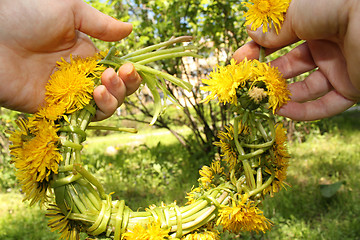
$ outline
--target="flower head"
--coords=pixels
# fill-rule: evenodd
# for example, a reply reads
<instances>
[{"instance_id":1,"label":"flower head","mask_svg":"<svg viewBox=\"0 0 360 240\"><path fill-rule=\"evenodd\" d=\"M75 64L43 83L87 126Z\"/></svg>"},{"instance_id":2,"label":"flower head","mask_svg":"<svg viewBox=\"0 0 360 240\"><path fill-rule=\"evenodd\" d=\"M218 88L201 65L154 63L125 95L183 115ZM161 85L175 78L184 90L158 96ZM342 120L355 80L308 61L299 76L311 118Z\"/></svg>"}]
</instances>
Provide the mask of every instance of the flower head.
<instances>
[{"instance_id":1,"label":"flower head","mask_svg":"<svg viewBox=\"0 0 360 240\"><path fill-rule=\"evenodd\" d=\"M273 113L285 104L290 100L290 92L287 87L287 83L280 72L279 72L278 68L272 67L266 63L262 63L257 60L254 60L254 64L256 64L254 70L257 76L254 83L261 82L265 83L266 89L266 93L268 97L269 108L273 109Z\"/></svg>"},{"instance_id":2,"label":"flower head","mask_svg":"<svg viewBox=\"0 0 360 240\"><path fill-rule=\"evenodd\" d=\"M245 196L241 202L235 200L232 207L227 206L223 206L219 211L219 217L216 224L224 226L223 228L231 232L237 233L241 231L253 231L257 232L261 231L264 232L270 229L272 223L264 216L262 211L256 207L255 202L250 200Z\"/></svg>"},{"instance_id":3,"label":"flower head","mask_svg":"<svg viewBox=\"0 0 360 240\"><path fill-rule=\"evenodd\" d=\"M25 171L20 170L18 171L17 171L15 175L16 175L17 179L21 185L21 189L25 196L24 197L23 201L29 200L30 202L30 206L34 205L35 203L39 203L40 206L44 206L49 200L50 183L49 181L45 181L39 182L33 179L33 178L29 173Z\"/></svg>"},{"instance_id":4,"label":"flower head","mask_svg":"<svg viewBox=\"0 0 360 240\"><path fill-rule=\"evenodd\" d=\"M31 205L36 202L40 201L42 203L46 202L46 194L49 187L50 175L58 172L58 165L62 158L61 154L59 153L58 144L59 138L57 134L57 129L53 122L42 119L31 118L29 119L22 119L17 122L19 129L12 132L9 139L12 143L10 150L12 157L12 161L17 169L16 174L17 178L22 185L22 189L25 194L25 200L31 200Z\"/></svg>"},{"instance_id":5,"label":"flower head","mask_svg":"<svg viewBox=\"0 0 360 240\"><path fill-rule=\"evenodd\" d=\"M218 240L220 239L219 234L219 232L215 230L211 230L213 231L196 232L189 234L180 239L183 240Z\"/></svg>"},{"instance_id":6,"label":"flower head","mask_svg":"<svg viewBox=\"0 0 360 240\"><path fill-rule=\"evenodd\" d=\"M275 175L275 179L273 181L270 186L263 190L265 195L268 191L272 195L273 193L280 192L278 191L288 183L285 182L287 174L287 169L289 164L288 160L290 157L286 145L287 139L286 135L286 131L281 124L277 124L275 130L275 142L273 146L273 157L270 161L272 167ZM266 169L267 173L271 174L271 169Z\"/></svg>"},{"instance_id":7,"label":"flower head","mask_svg":"<svg viewBox=\"0 0 360 240\"><path fill-rule=\"evenodd\" d=\"M234 138L234 129L233 125L229 124L229 125L224 127L226 131L219 131L218 135L219 141L214 143L215 146L219 146L221 149L223 159L222 160L228 163L228 164L230 168L234 168L237 163L237 159L239 154L236 148ZM239 122L238 132L238 136L241 137L245 136L249 134L249 128Z\"/></svg>"},{"instance_id":8,"label":"flower head","mask_svg":"<svg viewBox=\"0 0 360 240\"><path fill-rule=\"evenodd\" d=\"M47 210L46 216L50 218L48 222L48 226L50 227L52 232L57 231L61 234L59 239L70 240L79 240L80 238L79 231L80 233L80 226L74 221L68 219L55 204L50 204L48 209Z\"/></svg>"},{"instance_id":9,"label":"flower head","mask_svg":"<svg viewBox=\"0 0 360 240\"><path fill-rule=\"evenodd\" d=\"M188 199L188 202L185 204L189 205L195 203L195 202L198 198L202 196L201 189L200 187L195 187L197 188L193 188L192 187L191 192L187 193L187 196L184 198Z\"/></svg>"},{"instance_id":10,"label":"flower head","mask_svg":"<svg viewBox=\"0 0 360 240\"><path fill-rule=\"evenodd\" d=\"M251 25L251 30L255 30L262 26L263 26L263 32L268 32L268 25L270 28L274 26L277 33L278 33L284 20L286 12L289 6L291 0L251 0L247 2L242 3L249 9L244 15L246 19L245 25Z\"/></svg>"},{"instance_id":11,"label":"flower head","mask_svg":"<svg viewBox=\"0 0 360 240\"><path fill-rule=\"evenodd\" d=\"M237 64L233 59L230 64L223 67L219 67L209 74L209 79L203 79L202 82L208 85L200 88L211 93L204 99L205 102L217 97L220 103L228 103L237 106L239 102L242 108L252 110L258 108L260 103L268 103L268 107L272 109L273 113L282 106L288 102L289 98L290 92L287 88L287 83L277 68L271 67L268 63L263 63L257 60L248 60L246 59Z\"/></svg>"},{"instance_id":12,"label":"flower head","mask_svg":"<svg viewBox=\"0 0 360 240\"><path fill-rule=\"evenodd\" d=\"M202 90L212 92L203 100L206 102L217 97L220 103L228 103L232 104L237 105L237 88L240 86L244 86L245 82L251 77L252 73L252 65L246 59L238 64L236 62L233 58L228 66L219 66L211 72L208 79L203 79L202 82L208 86L201 87Z\"/></svg>"},{"instance_id":13,"label":"flower head","mask_svg":"<svg viewBox=\"0 0 360 240\"><path fill-rule=\"evenodd\" d=\"M160 222L155 222L155 221L150 223L145 227L140 224L135 225L134 229L130 230L127 231L129 232L124 233L123 236L125 240L161 240L169 238L168 234L170 229L162 229L161 226Z\"/></svg>"},{"instance_id":14,"label":"flower head","mask_svg":"<svg viewBox=\"0 0 360 240\"><path fill-rule=\"evenodd\" d=\"M99 79L102 73L106 68L98 64L99 57L96 54L94 57L82 58L71 58L70 63L69 63L62 59L62 62L58 62L58 70L51 75L49 82L46 87L46 100L48 107L52 107L54 105L59 105L65 106L65 113L71 113L82 108L90 102L95 84L95 81Z\"/></svg>"},{"instance_id":15,"label":"flower head","mask_svg":"<svg viewBox=\"0 0 360 240\"><path fill-rule=\"evenodd\" d=\"M216 160L212 162L210 167L206 166L204 166L200 169L199 173L201 177L200 176L199 181L204 188L206 189L210 188L211 185L214 184L214 178L217 176L221 175L223 171L223 167L221 167L220 161L216 161Z\"/></svg>"},{"instance_id":16,"label":"flower head","mask_svg":"<svg viewBox=\"0 0 360 240\"><path fill-rule=\"evenodd\" d=\"M40 182L44 180L48 181L49 176L52 172L57 173L59 163L62 159L62 157L58 150L58 146L59 138L57 134L57 129L53 124L53 123L44 119L40 120L31 119L28 123L29 128L28 130L31 135L24 135L16 131L11 139L16 144L11 149L13 157L12 161L17 169L27 173L32 176L34 180ZM16 147L21 144L21 148Z\"/></svg>"}]
</instances>

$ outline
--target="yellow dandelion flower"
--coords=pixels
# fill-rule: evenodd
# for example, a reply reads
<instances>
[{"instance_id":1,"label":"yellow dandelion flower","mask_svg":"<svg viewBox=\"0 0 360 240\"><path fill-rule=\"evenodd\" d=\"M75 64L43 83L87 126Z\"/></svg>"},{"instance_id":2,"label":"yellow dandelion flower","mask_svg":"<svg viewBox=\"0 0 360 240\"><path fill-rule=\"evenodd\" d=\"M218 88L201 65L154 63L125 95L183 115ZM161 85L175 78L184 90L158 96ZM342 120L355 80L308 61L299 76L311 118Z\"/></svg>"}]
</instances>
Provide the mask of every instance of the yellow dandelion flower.
<instances>
[{"instance_id":1,"label":"yellow dandelion flower","mask_svg":"<svg viewBox=\"0 0 360 240\"><path fill-rule=\"evenodd\" d=\"M38 118L45 118L49 120L54 121L58 120L60 117L64 115L66 110L66 106L64 102L59 102L59 104L55 104L41 108L36 112L35 116Z\"/></svg>"},{"instance_id":2,"label":"yellow dandelion flower","mask_svg":"<svg viewBox=\"0 0 360 240\"><path fill-rule=\"evenodd\" d=\"M269 108L272 108L273 112L274 113L285 104L290 100L290 92L288 89L286 79L284 79L282 75L279 71L278 68L272 67L268 64L259 62L258 60L254 60L254 64L256 64L256 68L254 68L254 72L256 73L257 77L254 83L260 81L264 82L267 88L266 93L268 97Z\"/></svg>"},{"instance_id":3,"label":"yellow dandelion flower","mask_svg":"<svg viewBox=\"0 0 360 240\"><path fill-rule=\"evenodd\" d=\"M289 164L288 160L290 157L286 145L287 139L286 135L286 131L282 124L277 124L275 128L275 142L273 146L273 157L270 161L275 173L275 178L269 187L263 190L265 195L268 191L272 195L277 192L279 192L281 188L288 184L285 182L287 175L287 169ZM271 169L266 169L267 173L271 174Z\"/></svg>"},{"instance_id":4,"label":"yellow dandelion flower","mask_svg":"<svg viewBox=\"0 0 360 240\"><path fill-rule=\"evenodd\" d=\"M192 188L191 192L187 193L187 196L185 198L189 201L185 204L189 205L195 203L195 202L198 198L202 196L200 187L196 187L198 188Z\"/></svg>"},{"instance_id":5,"label":"yellow dandelion flower","mask_svg":"<svg viewBox=\"0 0 360 240\"><path fill-rule=\"evenodd\" d=\"M60 235L60 239L69 240L79 240L80 238L80 232L81 226L77 225L75 221L72 221L67 218L56 205L52 204L50 204L47 210L46 216L50 218L48 221L48 225L51 229L52 232L57 231L58 231Z\"/></svg>"},{"instance_id":6,"label":"yellow dandelion flower","mask_svg":"<svg viewBox=\"0 0 360 240\"><path fill-rule=\"evenodd\" d=\"M222 175L224 169L221 165L220 161L215 160L211 163L210 167L206 166L204 166L200 169L199 173L201 177L198 180L202 186L206 189L210 188L210 186L217 182L215 181L216 182L213 181L215 177L218 177Z\"/></svg>"},{"instance_id":7,"label":"yellow dandelion flower","mask_svg":"<svg viewBox=\"0 0 360 240\"><path fill-rule=\"evenodd\" d=\"M134 229L130 230L127 231L129 232L124 233L123 236L125 240L161 240L169 238L168 232L169 234L170 229L162 229L161 227L161 223L159 222L152 222L149 224L145 226L147 227L145 227L140 224L135 225Z\"/></svg>"},{"instance_id":8,"label":"yellow dandelion flower","mask_svg":"<svg viewBox=\"0 0 360 240\"><path fill-rule=\"evenodd\" d=\"M39 182L33 179L33 178L29 173L25 171L20 170L15 173L17 179L21 185L21 189L24 195L25 195L23 200L26 201L30 201L30 206L31 206L36 203L40 203L40 206L44 206L49 200L49 198L48 194L50 190L50 182L46 181Z\"/></svg>"},{"instance_id":9,"label":"yellow dandelion flower","mask_svg":"<svg viewBox=\"0 0 360 240\"><path fill-rule=\"evenodd\" d=\"M273 24L275 28L277 34L278 33L284 20L286 12L290 4L290 0L251 0L247 2L242 3L249 9L244 15L246 19L245 25L251 25L251 30L256 30L262 26L264 33L268 31L268 27L271 28Z\"/></svg>"},{"instance_id":10,"label":"yellow dandelion flower","mask_svg":"<svg viewBox=\"0 0 360 240\"><path fill-rule=\"evenodd\" d=\"M58 144L59 138L57 134L57 129L52 122L44 119L40 120L36 120L33 118L28 121L23 120L24 125L21 127L20 131L16 131L11 135L10 139L13 143L10 149L12 156L12 163L14 163L16 168L23 172L27 173L36 181L40 182L44 180L49 181L49 175L52 173L57 173L59 163L62 159L62 157L58 150Z\"/></svg>"},{"instance_id":11,"label":"yellow dandelion flower","mask_svg":"<svg viewBox=\"0 0 360 240\"><path fill-rule=\"evenodd\" d=\"M247 80L251 78L252 72L252 66L251 62L246 60L246 59L238 64L236 62L233 58L229 65L223 67L219 66L215 69L209 74L209 79L202 79L202 82L208 86L201 87L201 90L208 91L211 93L202 101L207 102L217 97L220 103L228 103L232 104L237 105L237 88L240 86L244 86Z\"/></svg>"},{"instance_id":12,"label":"yellow dandelion flower","mask_svg":"<svg viewBox=\"0 0 360 240\"><path fill-rule=\"evenodd\" d=\"M89 103L92 98L93 88L94 90L94 84L93 80L82 73L74 71L70 69L63 69L65 70L56 71L50 78L49 82L46 87L46 95L45 99L49 107L50 106L60 104L65 104L66 108L66 113L71 113L82 108Z\"/></svg>"},{"instance_id":13,"label":"yellow dandelion flower","mask_svg":"<svg viewBox=\"0 0 360 240\"><path fill-rule=\"evenodd\" d=\"M279 192L281 189L287 187L285 186L289 186L289 184L285 182L287 175L287 167L289 166L281 166L283 167L275 168L275 178L271 184L270 185L270 186L264 189L263 194L271 193L269 195L273 197L275 192L276 193ZM271 172L267 169L266 171L269 173Z\"/></svg>"},{"instance_id":14,"label":"yellow dandelion flower","mask_svg":"<svg viewBox=\"0 0 360 240\"><path fill-rule=\"evenodd\" d=\"M98 53L91 57L84 58L78 57L79 56L74 57L70 54L70 62L67 62L65 59L61 58L61 61L57 62L57 69L61 71L62 70L69 69L72 71L74 71L82 73L87 76L91 74L95 77L100 77L105 68L104 66L98 64L98 60L102 59L105 55L101 52L102 53Z\"/></svg>"},{"instance_id":15,"label":"yellow dandelion flower","mask_svg":"<svg viewBox=\"0 0 360 240\"><path fill-rule=\"evenodd\" d=\"M221 156L223 157L223 161L227 162L230 168L234 168L237 163L237 159L239 154L236 148L234 138L234 129L233 125L229 124L229 125L224 127L226 131L219 131L218 135L216 136L220 139L219 140L218 142L214 142L214 145L220 147L222 153ZM249 130L248 127L239 122L238 132L238 136L241 138L249 134Z\"/></svg>"},{"instance_id":16,"label":"yellow dandelion flower","mask_svg":"<svg viewBox=\"0 0 360 240\"><path fill-rule=\"evenodd\" d=\"M203 166L199 171L200 176L201 176L198 180L202 186L206 189L210 188L211 183L214 177L213 172L211 168L207 166Z\"/></svg>"},{"instance_id":17,"label":"yellow dandelion flower","mask_svg":"<svg viewBox=\"0 0 360 240\"><path fill-rule=\"evenodd\" d=\"M237 155L238 157L237 151L235 146L234 137L233 138L234 132L233 127L234 126L230 125L229 126L225 126L226 131L219 131L218 135L216 136L220 139L219 140L218 142L214 142L214 145L220 147L222 153L221 156L225 158L221 159L229 164L230 168L234 168L237 162Z\"/></svg>"},{"instance_id":18,"label":"yellow dandelion flower","mask_svg":"<svg viewBox=\"0 0 360 240\"><path fill-rule=\"evenodd\" d=\"M70 62L66 62L63 58L58 64L57 72L56 70L50 78L49 82L46 87L46 97L45 99L49 107L60 104L65 106L67 114L80 109L85 105L89 103L92 98L92 95L95 83L101 76L102 72L106 69L103 65L98 64L99 59L103 58L103 54L96 54L95 56L86 58L74 57L76 58L70 57Z\"/></svg>"},{"instance_id":19,"label":"yellow dandelion flower","mask_svg":"<svg viewBox=\"0 0 360 240\"><path fill-rule=\"evenodd\" d=\"M22 118L20 119L15 121L19 129L18 129L14 131L10 132L10 135L9 140L11 143L10 147L9 147L12 158L19 159L21 159L23 154L23 147L26 142L27 141L33 138L34 136L30 131L28 123L30 119L26 119Z\"/></svg>"},{"instance_id":20,"label":"yellow dandelion flower","mask_svg":"<svg viewBox=\"0 0 360 240\"><path fill-rule=\"evenodd\" d=\"M234 233L238 233L241 231L254 231L256 232L269 230L272 224L263 214L263 212L258 208L256 206L254 201L248 200L246 196L245 196L240 203L239 201L234 202L232 207L227 206L223 206L219 211L219 215L217 221L217 225L222 225L224 229Z\"/></svg>"},{"instance_id":21,"label":"yellow dandelion flower","mask_svg":"<svg viewBox=\"0 0 360 240\"><path fill-rule=\"evenodd\" d=\"M275 143L273 148L274 150L275 155L284 158L289 158L290 156L288 152L286 142L287 144L287 139L286 130L283 126L283 124L280 124L280 123L275 126ZM277 165L282 165L281 163L277 163Z\"/></svg>"},{"instance_id":22,"label":"yellow dandelion flower","mask_svg":"<svg viewBox=\"0 0 360 240\"><path fill-rule=\"evenodd\" d=\"M180 239L183 240L218 240L220 239L218 231L206 231L202 232L196 232L189 234Z\"/></svg>"}]
</instances>

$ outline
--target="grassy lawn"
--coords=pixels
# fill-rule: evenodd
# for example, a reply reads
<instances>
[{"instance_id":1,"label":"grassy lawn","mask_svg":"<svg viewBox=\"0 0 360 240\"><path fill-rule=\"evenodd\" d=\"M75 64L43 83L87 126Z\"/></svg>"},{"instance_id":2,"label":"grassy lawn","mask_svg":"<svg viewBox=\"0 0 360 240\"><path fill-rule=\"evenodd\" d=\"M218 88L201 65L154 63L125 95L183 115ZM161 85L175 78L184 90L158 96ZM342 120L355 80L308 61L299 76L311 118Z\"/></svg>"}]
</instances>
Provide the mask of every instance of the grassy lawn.
<instances>
[{"instance_id":1,"label":"grassy lawn","mask_svg":"<svg viewBox=\"0 0 360 240\"><path fill-rule=\"evenodd\" d=\"M360 193L359 181L360 177L360 133L359 114L347 113L337 117L321 123L320 129L322 133L310 133L305 142L289 144L289 150L292 157L288 171L288 182L290 186L273 197L266 199L263 203L264 214L274 223L272 230L265 234L246 234L238 236L223 234L221 239L359 239L360 233L360 205L359 201ZM162 201L169 204L176 199L179 205L183 204L185 194L196 182L198 171L201 166L197 160L199 156L188 156L174 138L162 130L155 130L155 134L141 133L137 136L129 134L115 134L110 136L91 138L87 140L87 149L84 158L89 170L93 172L104 184L107 192L115 191L114 198L125 199L127 204L133 209L142 209L147 207L151 204L158 204ZM28 203L22 203L22 197L18 190L14 189L9 192L0 193L0 239L28 240L49 239L56 239L58 235L50 232L46 225L47 221L44 216L44 211L36 207L28 207ZM109 145L114 147L112 152L105 153Z\"/></svg>"}]
</instances>

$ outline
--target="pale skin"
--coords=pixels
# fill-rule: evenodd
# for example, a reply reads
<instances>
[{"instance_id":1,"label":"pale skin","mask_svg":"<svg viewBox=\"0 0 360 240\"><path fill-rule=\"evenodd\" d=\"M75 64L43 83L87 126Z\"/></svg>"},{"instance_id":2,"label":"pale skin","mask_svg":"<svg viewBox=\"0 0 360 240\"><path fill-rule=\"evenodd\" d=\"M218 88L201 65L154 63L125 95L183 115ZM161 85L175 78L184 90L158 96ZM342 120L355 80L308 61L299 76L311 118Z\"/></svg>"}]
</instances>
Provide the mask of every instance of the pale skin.
<instances>
[{"instance_id":1,"label":"pale skin","mask_svg":"<svg viewBox=\"0 0 360 240\"><path fill-rule=\"evenodd\" d=\"M356 0L292 0L282 27L278 35L273 31L262 33L262 28L255 31L248 30L249 35L253 40L237 50L232 58L240 62L246 57L250 59L259 58L259 45L265 46L267 55L283 47L301 40L305 40L305 42L288 53L272 61L271 65L277 67L283 74L285 78L291 78L315 69L306 79L289 85L291 93L291 101L276 112L280 115L302 121L315 120L333 116L344 111L360 100L360 1Z\"/></svg>"},{"instance_id":2,"label":"pale skin","mask_svg":"<svg viewBox=\"0 0 360 240\"><path fill-rule=\"evenodd\" d=\"M100 12L81 0L0 0L0 106L14 110L29 113L34 113L44 104L45 86L56 66L56 62L62 58L69 59L70 54L83 57L92 56L97 50L87 35L106 41L118 41L129 35L132 30L132 24L121 22ZM111 67L104 71L101 78L102 84L95 89L93 95L98 108L94 120L102 120L112 115L118 106L123 103L125 96L133 93L139 87L141 79L132 64L124 64L117 73Z\"/></svg>"}]
</instances>

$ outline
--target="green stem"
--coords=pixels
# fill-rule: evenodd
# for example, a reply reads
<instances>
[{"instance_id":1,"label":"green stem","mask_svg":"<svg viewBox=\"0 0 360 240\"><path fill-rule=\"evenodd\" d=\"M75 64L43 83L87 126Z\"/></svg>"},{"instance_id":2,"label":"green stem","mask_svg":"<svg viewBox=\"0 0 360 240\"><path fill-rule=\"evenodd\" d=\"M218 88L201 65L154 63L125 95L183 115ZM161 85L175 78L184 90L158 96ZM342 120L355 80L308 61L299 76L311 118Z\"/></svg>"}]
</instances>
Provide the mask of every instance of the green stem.
<instances>
[{"instance_id":1,"label":"green stem","mask_svg":"<svg viewBox=\"0 0 360 240\"><path fill-rule=\"evenodd\" d=\"M249 160L244 159L242 162L243 164L245 175L247 183L250 188L251 189L255 189L256 187L256 183L253 172L251 171L253 171L248 161Z\"/></svg>"},{"instance_id":2,"label":"green stem","mask_svg":"<svg viewBox=\"0 0 360 240\"><path fill-rule=\"evenodd\" d=\"M118 127L104 126L98 126L90 125L85 129L90 130L103 130L116 131L121 132L136 133L138 132L137 129L133 128L122 128Z\"/></svg>"},{"instance_id":3,"label":"green stem","mask_svg":"<svg viewBox=\"0 0 360 240\"><path fill-rule=\"evenodd\" d=\"M196 47L192 45L188 46L181 46L168 49L161 50L155 51L140 55L134 57L124 58L122 58L132 62L138 62L146 59L164 55L168 54L172 54L177 53L184 52L187 50L192 50L196 49Z\"/></svg>"},{"instance_id":4,"label":"green stem","mask_svg":"<svg viewBox=\"0 0 360 240\"><path fill-rule=\"evenodd\" d=\"M160 55L145 59L141 61L135 62L138 64L145 64L161 60L170 59L178 57L183 57L187 56L188 57L200 58L203 57L195 53L191 52L181 52L179 53L172 53Z\"/></svg>"},{"instance_id":5,"label":"green stem","mask_svg":"<svg viewBox=\"0 0 360 240\"><path fill-rule=\"evenodd\" d=\"M238 135L238 130L239 132L238 126L239 128L239 122L240 116L236 116L238 117L235 117L234 122L234 137L235 145L240 155L245 155L245 151L244 150L241 146L239 142Z\"/></svg>"},{"instance_id":6,"label":"green stem","mask_svg":"<svg viewBox=\"0 0 360 240\"><path fill-rule=\"evenodd\" d=\"M260 46L259 61L260 62L265 62L266 53L265 52L265 48L262 46Z\"/></svg>"},{"instance_id":7,"label":"green stem","mask_svg":"<svg viewBox=\"0 0 360 240\"><path fill-rule=\"evenodd\" d=\"M143 48L128 54L120 58L125 59L127 59L133 56L135 56L143 54L159 49L163 47L166 47L172 44L183 42L188 42L192 40L192 37L190 36L182 36L180 37L174 38L164 42L150 46Z\"/></svg>"}]
</instances>

